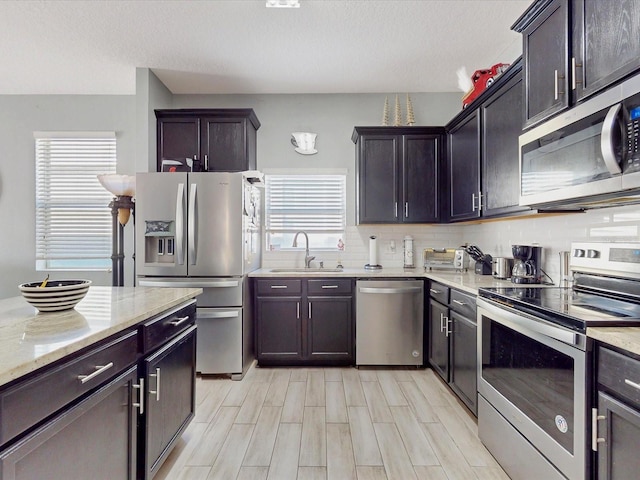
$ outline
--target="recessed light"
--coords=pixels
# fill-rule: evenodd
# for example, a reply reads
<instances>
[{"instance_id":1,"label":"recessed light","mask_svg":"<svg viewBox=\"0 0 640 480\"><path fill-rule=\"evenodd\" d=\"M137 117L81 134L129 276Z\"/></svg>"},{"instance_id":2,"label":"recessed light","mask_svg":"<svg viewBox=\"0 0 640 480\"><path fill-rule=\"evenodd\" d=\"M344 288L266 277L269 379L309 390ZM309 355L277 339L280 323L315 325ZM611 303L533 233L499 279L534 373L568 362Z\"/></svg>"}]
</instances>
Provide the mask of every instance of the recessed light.
<instances>
[{"instance_id":1,"label":"recessed light","mask_svg":"<svg viewBox=\"0 0 640 480\"><path fill-rule=\"evenodd\" d=\"M299 0L266 0L266 8L299 8L300 6Z\"/></svg>"}]
</instances>

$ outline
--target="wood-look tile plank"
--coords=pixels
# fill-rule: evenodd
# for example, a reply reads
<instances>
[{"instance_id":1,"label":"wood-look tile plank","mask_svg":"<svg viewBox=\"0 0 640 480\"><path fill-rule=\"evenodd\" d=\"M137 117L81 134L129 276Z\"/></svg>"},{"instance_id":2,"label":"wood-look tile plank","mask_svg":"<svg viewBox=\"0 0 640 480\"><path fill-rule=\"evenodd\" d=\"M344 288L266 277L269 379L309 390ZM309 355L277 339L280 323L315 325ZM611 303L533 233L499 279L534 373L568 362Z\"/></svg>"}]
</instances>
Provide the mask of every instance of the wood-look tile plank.
<instances>
[{"instance_id":1,"label":"wood-look tile plank","mask_svg":"<svg viewBox=\"0 0 640 480\"><path fill-rule=\"evenodd\" d=\"M323 369L325 381L327 382L331 381L342 382L343 378L342 377L342 372L344 368L335 367L333 368L327 368Z\"/></svg>"},{"instance_id":2,"label":"wood-look tile plank","mask_svg":"<svg viewBox=\"0 0 640 480\"><path fill-rule=\"evenodd\" d=\"M236 406L241 407L246 397L249 390L253 384L253 383L249 381L242 380L240 381L234 381L232 382L230 390L223 401L222 406Z\"/></svg>"},{"instance_id":3,"label":"wood-look tile plank","mask_svg":"<svg viewBox=\"0 0 640 480\"><path fill-rule=\"evenodd\" d=\"M327 480L327 467L311 467L299 466L298 471L297 480Z\"/></svg>"},{"instance_id":4,"label":"wood-look tile plank","mask_svg":"<svg viewBox=\"0 0 640 480\"><path fill-rule=\"evenodd\" d=\"M302 433L300 451L299 466L326 466L326 422L325 407L304 407L304 417L302 427Z\"/></svg>"},{"instance_id":5,"label":"wood-look tile plank","mask_svg":"<svg viewBox=\"0 0 640 480\"><path fill-rule=\"evenodd\" d=\"M352 447L350 429L348 423L336 423L332 424L327 424L326 428L327 448L327 479L332 480L355 479L356 475L354 455Z\"/></svg>"},{"instance_id":6,"label":"wood-look tile plank","mask_svg":"<svg viewBox=\"0 0 640 480\"><path fill-rule=\"evenodd\" d=\"M414 466L414 470L418 479L419 480L450 480L441 466Z\"/></svg>"},{"instance_id":7,"label":"wood-look tile plank","mask_svg":"<svg viewBox=\"0 0 640 480\"><path fill-rule=\"evenodd\" d=\"M207 395L203 398L201 403L197 405L193 422L204 422L209 423L213 418L231 389L232 385L232 381L229 379L216 379L210 380L203 380L198 384L207 385L206 389ZM196 387L196 391L198 391L198 387Z\"/></svg>"},{"instance_id":8,"label":"wood-look tile plank","mask_svg":"<svg viewBox=\"0 0 640 480\"><path fill-rule=\"evenodd\" d=\"M419 422L425 422L430 423L439 421L432 407L415 383L414 381L404 382L405 381L398 383L404 395L407 399L412 412L416 417Z\"/></svg>"},{"instance_id":9,"label":"wood-look tile plank","mask_svg":"<svg viewBox=\"0 0 640 480\"><path fill-rule=\"evenodd\" d=\"M357 476L357 480L388 480L385 470L383 466L371 466L357 465L356 468Z\"/></svg>"},{"instance_id":10,"label":"wood-look tile plank","mask_svg":"<svg viewBox=\"0 0 640 480\"><path fill-rule=\"evenodd\" d=\"M411 374L412 371L416 371L416 369L414 368L408 368L406 369L398 369L390 370L391 374L393 375L397 382L408 382L412 381Z\"/></svg>"},{"instance_id":11,"label":"wood-look tile plank","mask_svg":"<svg viewBox=\"0 0 640 480\"><path fill-rule=\"evenodd\" d=\"M469 466L462 453L448 433L445 427L439 423L423 423L421 425L429 442L433 448L439 460L440 464L449 478L459 480L477 480L476 476L471 467Z\"/></svg>"},{"instance_id":12,"label":"wood-look tile plank","mask_svg":"<svg viewBox=\"0 0 640 480\"><path fill-rule=\"evenodd\" d=\"M349 422L355 461L357 466L383 466L382 458L376 438L375 433L368 408L366 407L354 406L356 407L348 407Z\"/></svg>"},{"instance_id":13,"label":"wood-look tile plank","mask_svg":"<svg viewBox=\"0 0 640 480\"><path fill-rule=\"evenodd\" d=\"M235 423L248 423L255 424L257 420L264 401L264 399L269 388L269 383L257 382L251 386L236 418Z\"/></svg>"},{"instance_id":14,"label":"wood-look tile plank","mask_svg":"<svg viewBox=\"0 0 640 480\"><path fill-rule=\"evenodd\" d=\"M394 372L390 370L379 370L377 374L378 381L386 399L388 406L407 406L408 404L407 400L403 394L394 375Z\"/></svg>"},{"instance_id":15,"label":"wood-look tile plank","mask_svg":"<svg viewBox=\"0 0 640 480\"><path fill-rule=\"evenodd\" d=\"M470 466L495 466L495 460L481 442L475 433L471 431L460 417L456 413L453 407L434 407L435 412L439 419L441 424L445 427L447 431L464 456Z\"/></svg>"},{"instance_id":16,"label":"wood-look tile plank","mask_svg":"<svg viewBox=\"0 0 640 480\"><path fill-rule=\"evenodd\" d=\"M348 418L344 388L344 384L340 381L338 382L332 381L330 382L325 382L326 402L326 419L327 423L348 423Z\"/></svg>"},{"instance_id":17,"label":"wood-look tile plank","mask_svg":"<svg viewBox=\"0 0 640 480\"><path fill-rule=\"evenodd\" d=\"M398 431L404 443L405 448L410 458L413 465L439 465L439 462L419 423L409 407L390 407Z\"/></svg>"},{"instance_id":18,"label":"wood-look tile plank","mask_svg":"<svg viewBox=\"0 0 640 480\"><path fill-rule=\"evenodd\" d=\"M215 462L212 467L207 480L222 480L235 479L240 471L241 465L254 428L254 424L234 424L230 430L226 440Z\"/></svg>"},{"instance_id":19,"label":"wood-look tile plank","mask_svg":"<svg viewBox=\"0 0 640 480\"><path fill-rule=\"evenodd\" d=\"M302 428L302 424L296 423L291 423L287 424L281 424L279 428L271 464L268 475L268 480L296 480L298 472L298 461L300 450L300 444Z\"/></svg>"},{"instance_id":20,"label":"wood-look tile plank","mask_svg":"<svg viewBox=\"0 0 640 480\"><path fill-rule=\"evenodd\" d=\"M222 446L223 445L236 417L240 407L221 407L218 412L201 437L201 442L188 459L186 464L192 466L211 466L215 461Z\"/></svg>"},{"instance_id":21,"label":"wood-look tile plank","mask_svg":"<svg viewBox=\"0 0 640 480\"><path fill-rule=\"evenodd\" d=\"M198 449L202 437L208 426L206 423L198 423L192 422L184 431L181 438L178 439L172 451L168 456L154 478L154 480L172 480L178 477L181 471L186 464L189 457Z\"/></svg>"},{"instance_id":22,"label":"wood-look tile plank","mask_svg":"<svg viewBox=\"0 0 640 480\"><path fill-rule=\"evenodd\" d=\"M291 374L290 381L293 382L306 382L307 380L308 371L306 368L302 368L298 367L299 368L293 368Z\"/></svg>"},{"instance_id":23,"label":"wood-look tile plank","mask_svg":"<svg viewBox=\"0 0 640 480\"><path fill-rule=\"evenodd\" d=\"M405 448L400 435L395 424L391 423L374 423L374 428L383 460L383 463L389 480L409 480L411 479L418 480L409 456Z\"/></svg>"},{"instance_id":24,"label":"wood-look tile plank","mask_svg":"<svg viewBox=\"0 0 640 480\"><path fill-rule=\"evenodd\" d=\"M270 383L275 370L274 368L266 367L255 367L250 369L245 376L245 380L252 382L263 382Z\"/></svg>"},{"instance_id":25,"label":"wood-look tile plank","mask_svg":"<svg viewBox=\"0 0 640 480\"><path fill-rule=\"evenodd\" d=\"M371 368L361 368L357 370L361 382L377 382L378 380L377 373L377 369Z\"/></svg>"},{"instance_id":26,"label":"wood-look tile plank","mask_svg":"<svg viewBox=\"0 0 640 480\"><path fill-rule=\"evenodd\" d=\"M211 466L184 466L177 477L171 477L171 480L206 480L211 470Z\"/></svg>"},{"instance_id":27,"label":"wood-look tile plank","mask_svg":"<svg viewBox=\"0 0 640 480\"><path fill-rule=\"evenodd\" d=\"M439 388L438 381L435 377L435 373L432 370L428 369L423 371L412 372L411 375L414 381L431 406L445 406L449 405L447 398L447 394L445 393Z\"/></svg>"},{"instance_id":28,"label":"wood-look tile plank","mask_svg":"<svg viewBox=\"0 0 640 480\"><path fill-rule=\"evenodd\" d=\"M347 406L367 406L366 401L357 370L353 369L348 369L343 371L343 386L344 386L346 402Z\"/></svg>"},{"instance_id":29,"label":"wood-look tile plank","mask_svg":"<svg viewBox=\"0 0 640 480\"><path fill-rule=\"evenodd\" d=\"M289 382L286 396L282 412L281 421L283 423L302 423L303 419L306 388L306 382Z\"/></svg>"},{"instance_id":30,"label":"wood-look tile plank","mask_svg":"<svg viewBox=\"0 0 640 480\"><path fill-rule=\"evenodd\" d=\"M291 374L291 370L287 369L278 369L273 373L268 391L264 401L264 406L283 406Z\"/></svg>"},{"instance_id":31,"label":"wood-look tile plank","mask_svg":"<svg viewBox=\"0 0 640 480\"><path fill-rule=\"evenodd\" d=\"M282 408L283 407L268 407L263 407L257 422L243 462L243 466L263 466L268 467L270 463L277 434Z\"/></svg>"},{"instance_id":32,"label":"wood-look tile plank","mask_svg":"<svg viewBox=\"0 0 640 480\"><path fill-rule=\"evenodd\" d=\"M252 467L242 466L236 479L237 480L266 480L268 475L269 467Z\"/></svg>"},{"instance_id":33,"label":"wood-look tile plank","mask_svg":"<svg viewBox=\"0 0 640 480\"><path fill-rule=\"evenodd\" d=\"M479 480L510 480L510 478L504 471L501 467L497 466L488 466L484 467L471 467Z\"/></svg>"},{"instance_id":34,"label":"wood-look tile plank","mask_svg":"<svg viewBox=\"0 0 640 480\"><path fill-rule=\"evenodd\" d=\"M306 388L305 406L325 406L325 389L324 370L310 370L308 373Z\"/></svg>"},{"instance_id":35,"label":"wood-look tile plank","mask_svg":"<svg viewBox=\"0 0 640 480\"><path fill-rule=\"evenodd\" d=\"M362 386L367 404L370 411L373 423L393 422L393 418L389 409L386 399L378 382L362 382Z\"/></svg>"}]
</instances>

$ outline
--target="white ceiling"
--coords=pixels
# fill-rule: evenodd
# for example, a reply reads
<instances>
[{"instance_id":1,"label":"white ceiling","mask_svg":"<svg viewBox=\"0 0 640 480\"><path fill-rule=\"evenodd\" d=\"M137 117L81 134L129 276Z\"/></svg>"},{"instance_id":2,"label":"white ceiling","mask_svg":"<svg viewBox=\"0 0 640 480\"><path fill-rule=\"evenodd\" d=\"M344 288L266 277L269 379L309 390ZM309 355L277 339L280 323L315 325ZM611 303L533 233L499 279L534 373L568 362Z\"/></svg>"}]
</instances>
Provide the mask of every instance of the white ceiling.
<instances>
[{"instance_id":1,"label":"white ceiling","mask_svg":"<svg viewBox=\"0 0 640 480\"><path fill-rule=\"evenodd\" d=\"M16 1L0 0L0 94L135 94L135 67L149 67L174 94L197 93L306 93L447 92L458 91L456 70L463 65L470 75L476 69L513 61L521 52L521 36L509 28L530 4L531 0L301 0L299 9L266 9L264 0L128 0Z\"/></svg>"}]
</instances>

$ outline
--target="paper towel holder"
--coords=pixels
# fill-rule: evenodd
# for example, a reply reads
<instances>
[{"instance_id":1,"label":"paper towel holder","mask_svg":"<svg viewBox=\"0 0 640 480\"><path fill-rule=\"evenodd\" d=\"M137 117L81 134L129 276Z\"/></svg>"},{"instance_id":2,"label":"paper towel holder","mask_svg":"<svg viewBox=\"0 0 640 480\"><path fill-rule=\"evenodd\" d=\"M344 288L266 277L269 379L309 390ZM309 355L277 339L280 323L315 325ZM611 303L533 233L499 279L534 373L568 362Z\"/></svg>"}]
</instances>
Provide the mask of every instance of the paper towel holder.
<instances>
[{"instance_id":1,"label":"paper towel holder","mask_svg":"<svg viewBox=\"0 0 640 480\"><path fill-rule=\"evenodd\" d=\"M369 247L370 245L370 259L369 263L364 266L364 270L379 270L383 267L377 263L377 243L376 238L378 237L372 235L368 238L370 238Z\"/></svg>"}]
</instances>

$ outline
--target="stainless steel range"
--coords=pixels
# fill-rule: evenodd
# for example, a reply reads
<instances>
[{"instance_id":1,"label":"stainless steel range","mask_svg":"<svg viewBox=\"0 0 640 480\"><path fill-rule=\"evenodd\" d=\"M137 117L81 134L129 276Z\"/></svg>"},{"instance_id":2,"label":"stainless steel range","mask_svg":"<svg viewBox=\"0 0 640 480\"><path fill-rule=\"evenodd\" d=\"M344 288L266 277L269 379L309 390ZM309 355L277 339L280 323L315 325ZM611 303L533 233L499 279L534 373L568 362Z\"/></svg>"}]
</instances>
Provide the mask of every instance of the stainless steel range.
<instances>
[{"instance_id":1,"label":"stainless steel range","mask_svg":"<svg viewBox=\"0 0 640 480\"><path fill-rule=\"evenodd\" d=\"M590 462L589 449L590 423L588 419L592 343L586 335L587 328L593 326L640 325L640 243L573 243L571 251L570 267L573 274L573 287L521 287L480 289L478 301L478 385L479 395L478 424L480 438L513 479L589 479Z\"/></svg>"}]
</instances>

